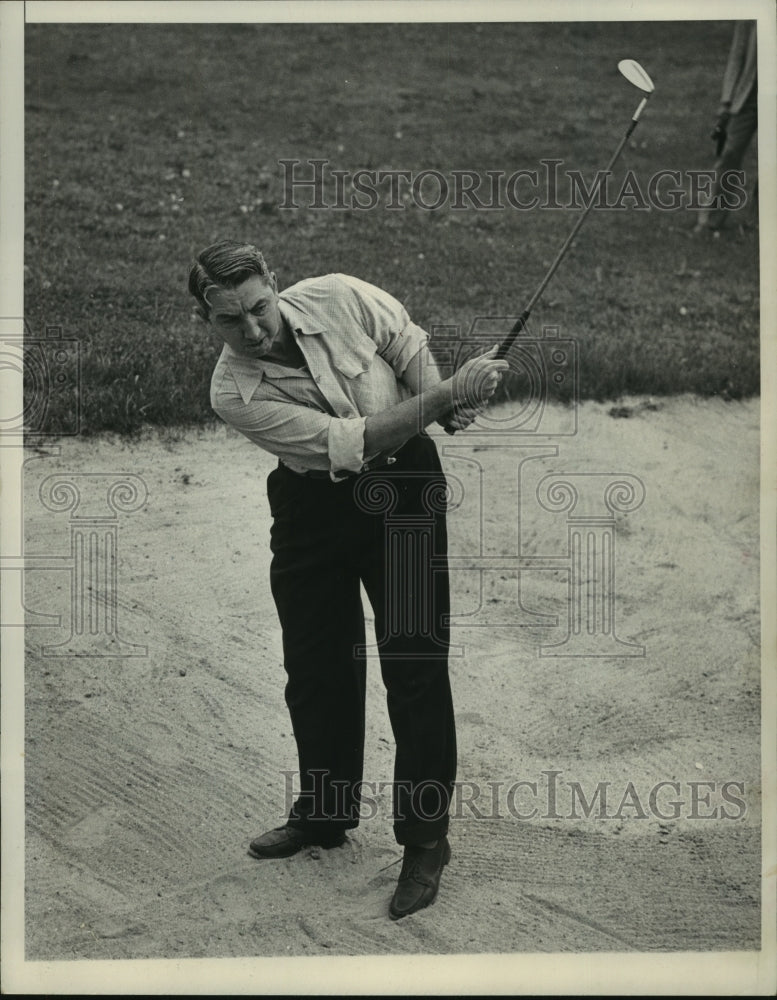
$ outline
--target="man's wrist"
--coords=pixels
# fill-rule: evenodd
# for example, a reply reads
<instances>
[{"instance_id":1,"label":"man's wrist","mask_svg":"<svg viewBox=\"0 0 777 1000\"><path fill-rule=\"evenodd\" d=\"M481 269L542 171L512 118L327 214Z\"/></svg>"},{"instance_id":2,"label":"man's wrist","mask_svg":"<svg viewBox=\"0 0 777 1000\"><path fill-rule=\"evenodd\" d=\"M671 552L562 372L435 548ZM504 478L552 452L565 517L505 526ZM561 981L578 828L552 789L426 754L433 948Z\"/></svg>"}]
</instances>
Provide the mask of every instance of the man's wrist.
<instances>
[{"instance_id":1,"label":"man's wrist","mask_svg":"<svg viewBox=\"0 0 777 1000\"><path fill-rule=\"evenodd\" d=\"M428 407L426 412L430 419L427 421L427 425L436 421L444 426L445 418L453 408L453 402L452 379L446 379L440 381L424 393Z\"/></svg>"}]
</instances>

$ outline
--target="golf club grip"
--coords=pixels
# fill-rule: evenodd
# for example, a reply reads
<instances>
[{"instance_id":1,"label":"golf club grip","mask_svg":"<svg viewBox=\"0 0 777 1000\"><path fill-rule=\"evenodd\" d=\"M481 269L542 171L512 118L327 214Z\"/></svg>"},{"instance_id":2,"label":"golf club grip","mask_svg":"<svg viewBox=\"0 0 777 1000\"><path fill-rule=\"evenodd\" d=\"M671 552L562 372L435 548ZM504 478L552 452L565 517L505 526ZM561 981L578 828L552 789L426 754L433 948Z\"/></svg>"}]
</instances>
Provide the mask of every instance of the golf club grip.
<instances>
[{"instance_id":1,"label":"golf club grip","mask_svg":"<svg viewBox=\"0 0 777 1000\"><path fill-rule=\"evenodd\" d=\"M515 323L506 337L499 346L495 358L502 359L506 358L510 348L517 337L525 327L530 314L529 308L527 307ZM454 435L458 429L447 423L444 427L446 433L450 435Z\"/></svg>"},{"instance_id":2,"label":"golf club grip","mask_svg":"<svg viewBox=\"0 0 777 1000\"><path fill-rule=\"evenodd\" d=\"M524 329L528 321L531 310L527 307L515 323L506 337L499 347L496 356L499 359L504 359L516 338Z\"/></svg>"}]
</instances>

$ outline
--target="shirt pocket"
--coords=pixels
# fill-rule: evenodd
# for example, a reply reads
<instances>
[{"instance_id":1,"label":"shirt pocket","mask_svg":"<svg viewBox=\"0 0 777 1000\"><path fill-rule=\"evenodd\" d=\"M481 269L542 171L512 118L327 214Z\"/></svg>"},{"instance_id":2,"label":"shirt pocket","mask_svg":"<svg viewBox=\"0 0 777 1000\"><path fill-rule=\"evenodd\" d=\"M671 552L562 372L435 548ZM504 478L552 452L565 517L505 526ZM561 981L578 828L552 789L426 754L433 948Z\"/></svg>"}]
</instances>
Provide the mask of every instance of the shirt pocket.
<instances>
[{"instance_id":1,"label":"shirt pocket","mask_svg":"<svg viewBox=\"0 0 777 1000\"><path fill-rule=\"evenodd\" d=\"M333 358L334 367L347 379L353 379L369 371L374 359L377 349L376 343L366 336L359 339L356 343L348 344L346 348L347 353L342 357Z\"/></svg>"}]
</instances>

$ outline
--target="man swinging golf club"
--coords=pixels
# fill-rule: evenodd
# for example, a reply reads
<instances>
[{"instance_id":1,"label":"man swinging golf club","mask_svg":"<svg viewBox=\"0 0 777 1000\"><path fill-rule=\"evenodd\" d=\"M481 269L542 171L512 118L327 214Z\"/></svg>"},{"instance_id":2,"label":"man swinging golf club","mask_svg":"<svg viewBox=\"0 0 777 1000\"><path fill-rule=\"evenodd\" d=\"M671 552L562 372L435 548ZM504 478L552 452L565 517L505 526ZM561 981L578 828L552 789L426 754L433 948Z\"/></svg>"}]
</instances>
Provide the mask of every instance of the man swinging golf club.
<instances>
[{"instance_id":1,"label":"man swinging golf club","mask_svg":"<svg viewBox=\"0 0 777 1000\"><path fill-rule=\"evenodd\" d=\"M508 365L492 350L469 361L450 378L441 379L422 330L391 295L357 278L334 274L306 279L281 292L259 249L226 239L202 250L191 269L188 282L201 316L224 342L211 382L211 406L228 423L280 460L266 482L272 517L270 582L282 629L287 702L299 756L300 792L284 824L253 839L248 852L259 859L288 857L309 844L331 849L345 843L345 832L358 826L363 762L365 695L365 627L359 587L363 584L374 611L382 674L396 747L393 794L394 835L404 849L403 865L388 913L395 920L431 904L437 894L442 868L449 861L448 812L456 774L456 737L447 662L449 605L445 512L438 499L446 487L436 447L424 428L437 421L454 429L465 429L486 405ZM363 486L369 483L393 496L392 517L433 520L433 552L414 551L411 545L385 546L384 519L365 503ZM396 590L395 580L431 580L431 586ZM409 558L427 564L407 567Z\"/></svg>"},{"instance_id":2,"label":"man swinging golf club","mask_svg":"<svg viewBox=\"0 0 777 1000\"><path fill-rule=\"evenodd\" d=\"M395 837L404 847L403 865L388 913L395 920L429 905L437 895L442 868L449 862L448 815L456 768L456 739L447 663L449 602L445 513L438 500L446 487L436 448L424 429L437 420L450 434L468 426L488 403L508 365L506 355L589 213L587 206L504 343L466 362L451 378L442 381L430 353L425 332L413 323L402 305L385 292L356 278L333 274L304 280L279 294L276 279L256 246L225 240L203 249L190 271L189 286L201 314L225 343L210 385L212 406L225 421L280 460L266 484L272 516L270 581L283 632L286 697L299 754L300 791L285 824L253 839L249 851L256 858L287 858L309 843L335 848L358 823L363 760L365 691L365 628L359 588L362 583L372 604L390 719L396 742L393 804ZM389 498L394 527L404 519L410 533L414 517L434 522L431 550L414 548L409 537L387 547L383 524L363 499L372 490ZM618 70L644 95L606 169L608 173L632 133L654 87L649 75L634 60L621 60ZM416 581L416 587L397 588L396 581Z\"/></svg>"}]
</instances>

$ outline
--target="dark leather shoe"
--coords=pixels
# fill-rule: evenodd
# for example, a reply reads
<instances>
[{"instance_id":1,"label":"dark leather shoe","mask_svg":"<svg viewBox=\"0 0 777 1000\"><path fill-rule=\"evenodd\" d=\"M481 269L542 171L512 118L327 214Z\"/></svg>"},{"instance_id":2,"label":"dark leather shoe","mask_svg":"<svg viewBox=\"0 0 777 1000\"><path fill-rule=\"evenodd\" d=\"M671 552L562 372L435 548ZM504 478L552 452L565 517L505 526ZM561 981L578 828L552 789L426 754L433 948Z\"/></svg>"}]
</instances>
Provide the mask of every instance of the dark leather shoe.
<instances>
[{"instance_id":1,"label":"dark leather shoe","mask_svg":"<svg viewBox=\"0 0 777 1000\"><path fill-rule=\"evenodd\" d=\"M249 846L248 852L252 857L260 859L275 859L289 857L295 854L307 846L316 845L328 849L340 846L346 841L345 833L338 834L334 837L326 838L305 832L286 825L267 832L254 839Z\"/></svg>"},{"instance_id":2,"label":"dark leather shoe","mask_svg":"<svg viewBox=\"0 0 777 1000\"><path fill-rule=\"evenodd\" d=\"M434 848L425 848L409 845L405 847L403 863L397 886L390 904L389 913L391 919L396 920L419 910L431 904L437 896L442 869L450 861L451 853L447 837L440 839Z\"/></svg>"}]
</instances>

